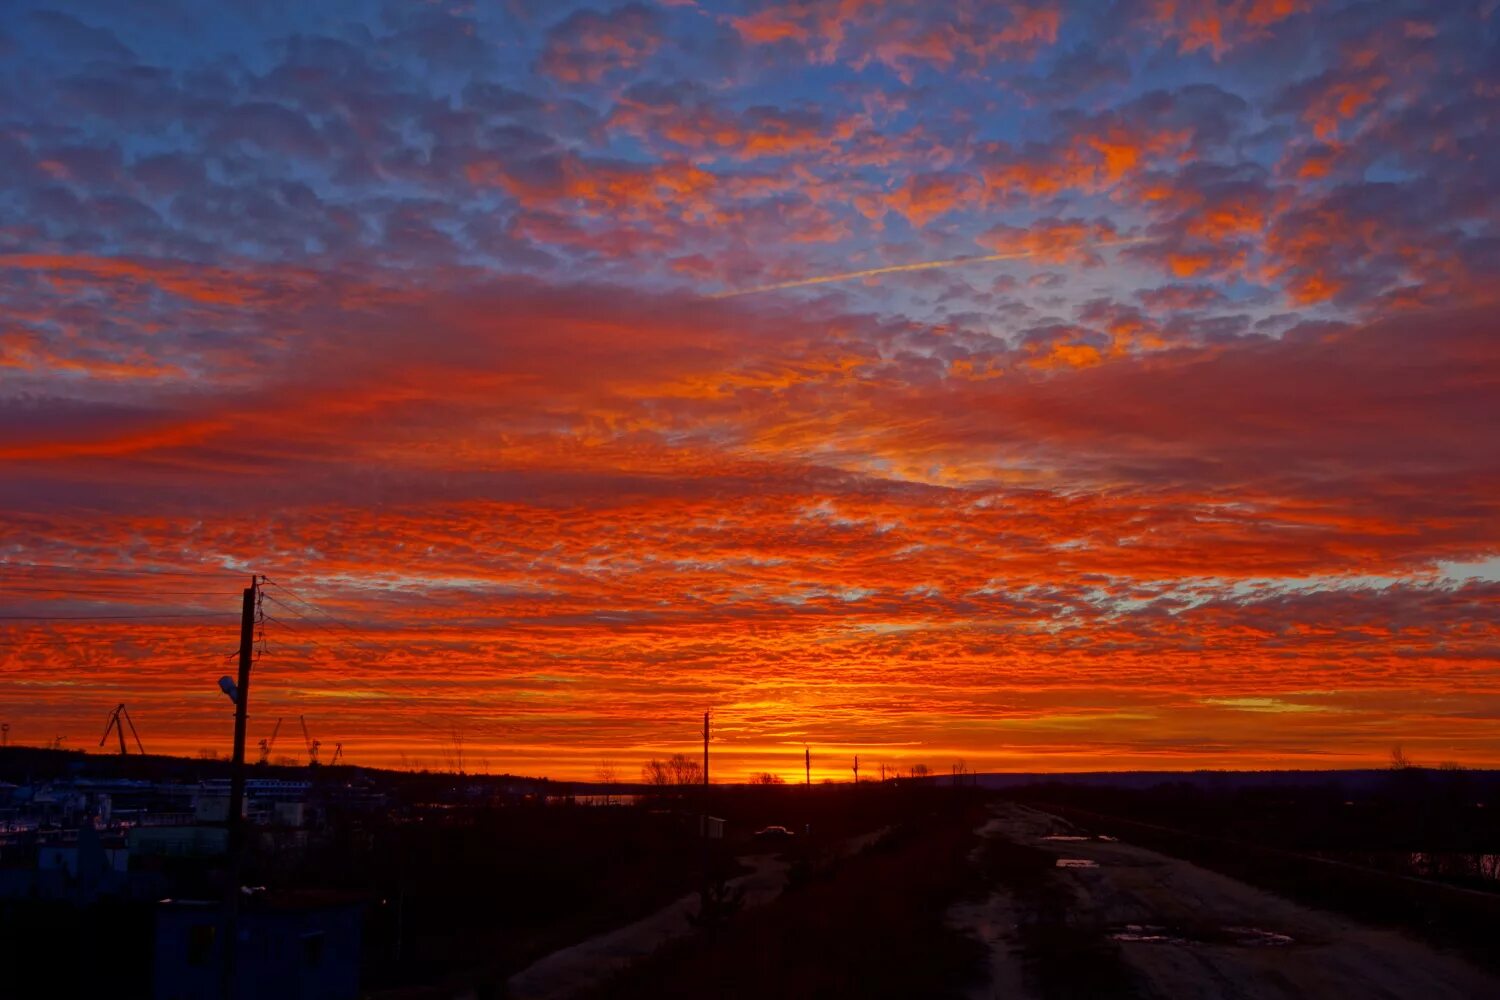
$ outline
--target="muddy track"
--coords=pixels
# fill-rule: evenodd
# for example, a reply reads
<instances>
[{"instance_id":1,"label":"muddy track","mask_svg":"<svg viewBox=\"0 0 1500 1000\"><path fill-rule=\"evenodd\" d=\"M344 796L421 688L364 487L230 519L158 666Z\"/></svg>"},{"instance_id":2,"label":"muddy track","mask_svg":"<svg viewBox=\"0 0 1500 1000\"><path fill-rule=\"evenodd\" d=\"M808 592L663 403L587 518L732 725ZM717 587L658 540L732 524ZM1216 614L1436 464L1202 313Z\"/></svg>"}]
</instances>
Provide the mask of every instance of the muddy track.
<instances>
[{"instance_id":1,"label":"muddy track","mask_svg":"<svg viewBox=\"0 0 1500 1000\"><path fill-rule=\"evenodd\" d=\"M1101 839L1056 817L1016 804L999 804L983 830L1007 866L991 872L998 884L988 898L954 908L953 919L986 941L991 951L991 982L973 992L973 997L1129 996L1261 1000L1272 998L1449 998L1500 997L1500 982L1457 958L1392 932L1370 929L1344 917L1313 910L1184 861L1126 843Z\"/></svg>"}]
</instances>

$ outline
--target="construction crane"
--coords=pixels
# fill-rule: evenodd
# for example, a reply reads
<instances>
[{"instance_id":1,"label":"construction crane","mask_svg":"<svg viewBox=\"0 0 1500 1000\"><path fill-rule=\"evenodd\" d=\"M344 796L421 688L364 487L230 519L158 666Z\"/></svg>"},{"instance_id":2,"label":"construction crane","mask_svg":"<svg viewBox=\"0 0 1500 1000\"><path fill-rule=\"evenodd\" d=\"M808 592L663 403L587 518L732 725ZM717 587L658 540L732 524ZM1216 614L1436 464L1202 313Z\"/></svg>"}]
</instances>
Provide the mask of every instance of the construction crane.
<instances>
[{"instance_id":1,"label":"construction crane","mask_svg":"<svg viewBox=\"0 0 1500 1000\"><path fill-rule=\"evenodd\" d=\"M318 753L322 742L312 739L307 727L304 716L299 715L299 720L304 737L306 746L309 766L316 766L318 763Z\"/></svg>"},{"instance_id":2,"label":"construction crane","mask_svg":"<svg viewBox=\"0 0 1500 1000\"><path fill-rule=\"evenodd\" d=\"M271 734L269 738L262 738L259 742L259 746L260 754L258 763L263 766L267 764L272 750L276 741L283 718L278 718Z\"/></svg>"},{"instance_id":3,"label":"construction crane","mask_svg":"<svg viewBox=\"0 0 1500 1000\"><path fill-rule=\"evenodd\" d=\"M117 734L119 743L119 752L122 756L127 754L127 746L124 727L128 725L140 755L145 755L143 747L125 704L121 703L110 713L104 732L98 745L102 747L106 744L112 730Z\"/></svg>"},{"instance_id":4,"label":"construction crane","mask_svg":"<svg viewBox=\"0 0 1500 1000\"><path fill-rule=\"evenodd\" d=\"M342 743L340 742L335 744L335 750L330 761L330 766L337 765L343 757Z\"/></svg>"}]
</instances>

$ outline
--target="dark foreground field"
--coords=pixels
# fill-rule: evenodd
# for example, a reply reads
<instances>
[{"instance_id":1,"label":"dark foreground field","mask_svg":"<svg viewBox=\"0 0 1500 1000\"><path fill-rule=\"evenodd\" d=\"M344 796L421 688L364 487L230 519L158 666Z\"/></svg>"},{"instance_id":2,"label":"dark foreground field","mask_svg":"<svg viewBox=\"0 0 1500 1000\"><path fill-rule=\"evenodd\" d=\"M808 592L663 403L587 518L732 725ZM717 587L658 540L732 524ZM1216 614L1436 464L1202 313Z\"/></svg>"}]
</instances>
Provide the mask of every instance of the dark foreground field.
<instances>
[{"instance_id":1,"label":"dark foreground field","mask_svg":"<svg viewBox=\"0 0 1500 1000\"><path fill-rule=\"evenodd\" d=\"M705 842L698 829L705 803L701 787L659 789L626 805L587 806L553 795L468 804L423 788L379 812L343 812L331 805L300 851L256 850L245 884L341 891L365 900L362 991L377 1000L632 998L1133 997L1500 997L1500 965L1490 939L1500 920L1500 884L1490 875L1500 851L1500 805L1489 786L1461 773L1402 773L1365 787L1245 787L1215 791L1181 785L1130 789L1042 784L1001 793L925 783L712 788L706 808L724 823L724 837ZM152 901L77 909L16 899L0 905L0 963L10 969L47 968L54 995L149 996ZM97 963L71 962L80 941L90 941ZM757 836L769 824L789 828L791 835Z\"/></svg>"},{"instance_id":2,"label":"dark foreground field","mask_svg":"<svg viewBox=\"0 0 1500 1000\"><path fill-rule=\"evenodd\" d=\"M979 943L949 923L946 911L971 887L975 872L971 856L979 841L975 831L984 816L979 796L963 791L920 789L904 792L871 787L865 795L890 798L891 823L858 852L840 859L821 859L798 844L787 849L792 876L783 894L766 905L731 915L692 938L669 945L591 994L596 1000L677 996L717 997L732 1000L772 997L802 998L960 997L983 959Z\"/></svg>"},{"instance_id":3,"label":"dark foreground field","mask_svg":"<svg viewBox=\"0 0 1500 1000\"><path fill-rule=\"evenodd\" d=\"M958 871L950 877L919 858L942 854L945 842L971 838L974 795L940 788L849 786L716 788L709 808L725 822L726 836L705 846L697 831L702 805L698 790L664 791L625 806L545 806L487 810L373 831L350 856L324 858L300 874L336 888L374 887L381 901L367 922L368 986L385 998L570 994L581 986L591 987L665 943L660 965L734 939L762 913L758 905L783 894L794 900L837 878L841 885L857 882L845 869L871 864L860 851L871 842L882 845L871 855L901 849L911 887L929 884L934 901L957 890ZM735 882L715 920L701 919L699 897L706 871L713 886ZM751 834L772 823L797 830L790 843L758 843Z\"/></svg>"},{"instance_id":4,"label":"dark foreground field","mask_svg":"<svg viewBox=\"0 0 1500 1000\"><path fill-rule=\"evenodd\" d=\"M1457 775L1399 775L1351 800L1340 788L1260 789L1217 794L1166 787L1133 791L1043 788L989 798L960 789L922 789L926 797L903 800L887 834L862 851L824 865L814 877L791 880L781 897L676 940L587 992L590 997L912 996L1023 997L1445 997L1500 996L1490 932L1500 921L1500 893L1481 877L1485 863L1448 865L1445 878L1417 875L1369 860L1475 856L1494 843L1485 794Z\"/></svg>"}]
</instances>

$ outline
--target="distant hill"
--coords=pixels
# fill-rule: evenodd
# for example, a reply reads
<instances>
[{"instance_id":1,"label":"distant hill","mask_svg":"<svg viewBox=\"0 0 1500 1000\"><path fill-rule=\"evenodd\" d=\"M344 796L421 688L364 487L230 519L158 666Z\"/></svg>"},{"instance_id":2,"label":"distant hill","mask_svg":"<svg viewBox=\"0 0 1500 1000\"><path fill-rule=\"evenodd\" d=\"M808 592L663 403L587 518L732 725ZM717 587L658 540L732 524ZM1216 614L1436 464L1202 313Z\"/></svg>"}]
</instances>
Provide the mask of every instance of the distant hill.
<instances>
[{"instance_id":1,"label":"distant hill","mask_svg":"<svg viewBox=\"0 0 1500 1000\"><path fill-rule=\"evenodd\" d=\"M1390 778L1391 770L1384 768L1374 769L1315 770L1243 770L1143 771L1047 773L1025 772L991 772L966 775L963 780L984 788L1001 790L1048 785L1089 786L1133 790L1149 789L1166 785L1186 786L1207 790L1228 790L1261 787L1306 788L1337 786L1352 791L1369 789ZM1464 771L1466 775L1484 783L1500 782L1500 770L1481 769ZM952 784L954 779L949 775L939 775L939 784ZM1441 773L1434 769L1414 768L1413 770L1434 774Z\"/></svg>"},{"instance_id":2,"label":"distant hill","mask_svg":"<svg viewBox=\"0 0 1500 1000\"><path fill-rule=\"evenodd\" d=\"M226 759L127 754L88 753L83 751L14 745L0 748L0 781L16 783L78 777L101 779L147 779L157 781L189 782L230 778L231 762ZM361 774L387 781L402 782L443 779L450 781L461 778L465 784L531 783L548 786L548 779L504 774L454 774L450 772L405 771L342 764L334 765L319 764L314 770L305 765L259 764L247 760L247 776L253 778L306 779L313 771L328 778Z\"/></svg>"}]
</instances>

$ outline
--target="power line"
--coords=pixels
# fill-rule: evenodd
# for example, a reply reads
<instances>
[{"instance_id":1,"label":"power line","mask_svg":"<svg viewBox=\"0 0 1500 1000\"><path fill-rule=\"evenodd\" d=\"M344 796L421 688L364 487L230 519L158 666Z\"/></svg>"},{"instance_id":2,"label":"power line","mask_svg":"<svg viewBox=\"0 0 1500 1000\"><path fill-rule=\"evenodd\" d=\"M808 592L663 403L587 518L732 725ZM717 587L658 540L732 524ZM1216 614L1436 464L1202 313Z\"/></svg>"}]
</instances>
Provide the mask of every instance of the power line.
<instances>
[{"instance_id":1,"label":"power line","mask_svg":"<svg viewBox=\"0 0 1500 1000\"><path fill-rule=\"evenodd\" d=\"M335 655L339 655L339 651L308 635L303 634L303 628L268 614L263 613L263 617L268 621L287 628L299 633L300 640L310 643ZM391 683L408 691L415 697L424 697L421 693L398 680L386 679ZM346 642L350 641L340 638L334 638L334 642ZM357 682L369 683L360 678L351 678Z\"/></svg>"},{"instance_id":2,"label":"power line","mask_svg":"<svg viewBox=\"0 0 1500 1000\"><path fill-rule=\"evenodd\" d=\"M310 618L278 599L273 595L266 593L265 598L282 608L288 613L333 635L339 635L336 631L328 626ZM338 641L352 641L339 636Z\"/></svg>"},{"instance_id":3,"label":"power line","mask_svg":"<svg viewBox=\"0 0 1500 1000\"><path fill-rule=\"evenodd\" d=\"M268 613L262 612L262 618L267 621L292 630L302 635L303 629ZM331 653L339 652L310 636L303 636L299 641L309 643Z\"/></svg>"},{"instance_id":4,"label":"power line","mask_svg":"<svg viewBox=\"0 0 1500 1000\"><path fill-rule=\"evenodd\" d=\"M405 704L411 707L431 711L433 698L391 677L376 681L357 676L340 676L340 683L352 683L396 702ZM295 631L299 635L291 642L308 643L336 656L340 653L331 647L304 633L303 628L269 614L262 614L266 621ZM419 718L412 718L416 724L437 730L436 724ZM391 692L390 685L407 691L408 697L404 698Z\"/></svg>"},{"instance_id":5,"label":"power line","mask_svg":"<svg viewBox=\"0 0 1500 1000\"><path fill-rule=\"evenodd\" d=\"M16 615L6 614L0 615L0 620L31 621L71 621L165 619L196 617L233 617L232 613L220 611L209 612L196 611L192 612L171 612L136 614L86 615Z\"/></svg>"},{"instance_id":6,"label":"power line","mask_svg":"<svg viewBox=\"0 0 1500 1000\"><path fill-rule=\"evenodd\" d=\"M0 570L44 571L74 574L87 574L91 576L126 577L135 580L158 578L175 578L200 581L221 580L228 584L230 580L238 579L241 574L224 571L208 574L185 570L157 570L149 569L127 570L98 568L86 566L7 561L0 561Z\"/></svg>"},{"instance_id":7,"label":"power line","mask_svg":"<svg viewBox=\"0 0 1500 1000\"><path fill-rule=\"evenodd\" d=\"M190 596L211 596L220 597L232 594L230 590L217 590L213 591L162 589L147 584L137 588L112 590L91 588L85 589L65 587L24 586L0 582L0 592L7 591L46 593L57 594L65 596L86 595L117 596L136 596L147 590L154 594L168 594Z\"/></svg>"},{"instance_id":8,"label":"power line","mask_svg":"<svg viewBox=\"0 0 1500 1000\"><path fill-rule=\"evenodd\" d=\"M275 581L267 579L266 583L276 588L314 613L341 627L357 637L361 636L361 630L354 627L328 612L291 589Z\"/></svg>"},{"instance_id":9,"label":"power line","mask_svg":"<svg viewBox=\"0 0 1500 1000\"><path fill-rule=\"evenodd\" d=\"M277 588L280 592L315 614L341 627L351 635L352 639L336 636L335 641L357 643L382 654L392 651L389 647L363 637L360 630L337 618L284 584L263 576L262 581L268 586ZM300 619L331 633L330 629L302 614L263 590L265 596ZM393 678L387 678L387 681L409 692L419 701L430 705L432 701L431 695L416 690ZM287 622L279 622L290 628L291 624Z\"/></svg>"},{"instance_id":10,"label":"power line","mask_svg":"<svg viewBox=\"0 0 1500 1000\"><path fill-rule=\"evenodd\" d=\"M353 636L352 641L367 644L372 648L387 649L380 641L364 638L365 635L373 633L382 635L387 634L380 630L368 628L363 629L357 628L323 610L308 600L297 595L286 586L267 579L266 584L276 587L286 595L310 610L315 614L342 628ZM313 624L320 624L291 608L268 593L267 599L272 600L300 618Z\"/></svg>"},{"instance_id":11,"label":"power line","mask_svg":"<svg viewBox=\"0 0 1500 1000\"><path fill-rule=\"evenodd\" d=\"M351 639L337 634L323 624L300 613L270 594L265 594L266 598L275 603L303 622L320 628L334 636L331 641L348 644L353 643L382 655L392 652L391 648L383 644L362 638L351 630L355 637ZM303 631L301 627L266 614L268 619L299 632ZM414 696L423 697L423 695L399 681L390 681L412 692ZM306 640L334 653L333 650L308 636ZM302 604L310 608L315 608L310 602L299 598ZM287 591L286 587L281 587L282 591Z\"/></svg>"},{"instance_id":12,"label":"power line","mask_svg":"<svg viewBox=\"0 0 1500 1000\"><path fill-rule=\"evenodd\" d=\"M342 644L347 649L350 644L383 655L393 651L388 647L356 636L351 639L338 634L321 623L307 617L268 593L266 597L307 625L315 626L332 635L331 642ZM306 633L305 625L298 625L267 613L263 613L267 620L298 633L300 641L308 642L330 653L338 655L339 651ZM386 677L377 682L381 685L392 685L406 691L415 702L432 703L431 694L414 688L397 678ZM388 694L386 689L375 682L358 677L349 677L341 679L365 685L373 690ZM314 609L310 602L302 599L304 605ZM284 592L288 588L280 587Z\"/></svg>"},{"instance_id":13,"label":"power line","mask_svg":"<svg viewBox=\"0 0 1500 1000\"><path fill-rule=\"evenodd\" d=\"M135 640L123 638L118 635L67 636L53 635L40 635L33 633L26 635L29 641L12 643L0 641L0 649L28 650L33 649L49 649L69 647L82 647L104 643L115 644L122 642L130 642L145 643L145 638Z\"/></svg>"},{"instance_id":14,"label":"power line","mask_svg":"<svg viewBox=\"0 0 1500 1000\"><path fill-rule=\"evenodd\" d=\"M444 711L429 692L420 692L390 677L376 681L340 676L338 684L354 682L389 705L402 705L411 713L402 712L408 723L435 736L445 732L444 727L422 716ZM46 614L0 614L0 622L77 622L170 621L182 619L220 619L234 617L233 612L165 609L110 613ZM40 586L29 581L21 584L0 583L0 593L44 593L60 598L88 594L125 601L157 593L202 597L222 597L229 592L170 588L162 590L143 580L138 588L107 589L98 587ZM0 649L8 655L24 656L34 651L88 648L121 640L121 635L68 636L37 630L16 633L26 639L16 643L0 642ZM336 630L262 591L263 595L310 628L320 629L334 642L347 646L351 643L380 655L388 650L360 636L356 630L294 594L287 593L288 598L335 622L342 632ZM292 641L297 644L308 643L337 657L340 652L305 633L305 628L262 612L262 620L299 633ZM217 661L217 653L197 653ZM260 632L258 645L264 642L265 634ZM227 658L239 655L235 650Z\"/></svg>"},{"instance_id":15,"label":"power line","mask_svg":"<svg viewBox=\"0 0 1500 1000\"><path fill-rule=\"evenodd\" d=\"M346 655L351 644L368 653L384 656L392 651L389 647L362 634L362 630L333 615L283 584L262 577L262 582L277 588L279 594L300 606L304 612L262 589L261 594L303 625L261 612L262 620L298 633L290 642L310 644L334 656ZM33 564L0 563L0 569L20 568L105 576L129 577L139 584L133 587L123 578L117 590L97 585L74 587L63 581L60 586L39 586L32 577L15 584L0 582L0 592L53 594L60 598L86 595L125 599L159 593L201 597L224 597L230 590L164 589L154 587L151 577L206 580L203 576L182 572L143 573ZM229 618L238 616L230 611L164 610L105 614L0 614L0 621L28 622L165 621L195 618ZM430 692L420 691L395 678L370 679L359 677L339 677L339 683L352 683L421 712L444 712ZM0 648L22 651L52 647L73 647L99 642L118 642L119 637L50 635L28 632L24 643L0 643ZM332 643L344 645L345 654L307 633L308 627L320 629ZM414 714L409 720L430 731L444 732L444 727ZM94 579L79 581L95 585Z\"/></svg>"},{"instance_id":16,"label":"power line","mask_svg":"<svg viewBox=\"0 0 1500 1000\"><path fill-rule=\"evenodd\" d=\"M297 618L319 628L333 636L339 641L356 643L375 653L383 655L390 651L389 647L378 641L366 638L356 629L324 611L305 599L295 596L288 588L272 583L281 591L317 615L342 628L350 637L341 636L327 625L298 611L268 592L265 597Z\"/></svg>"}]
</instances>

